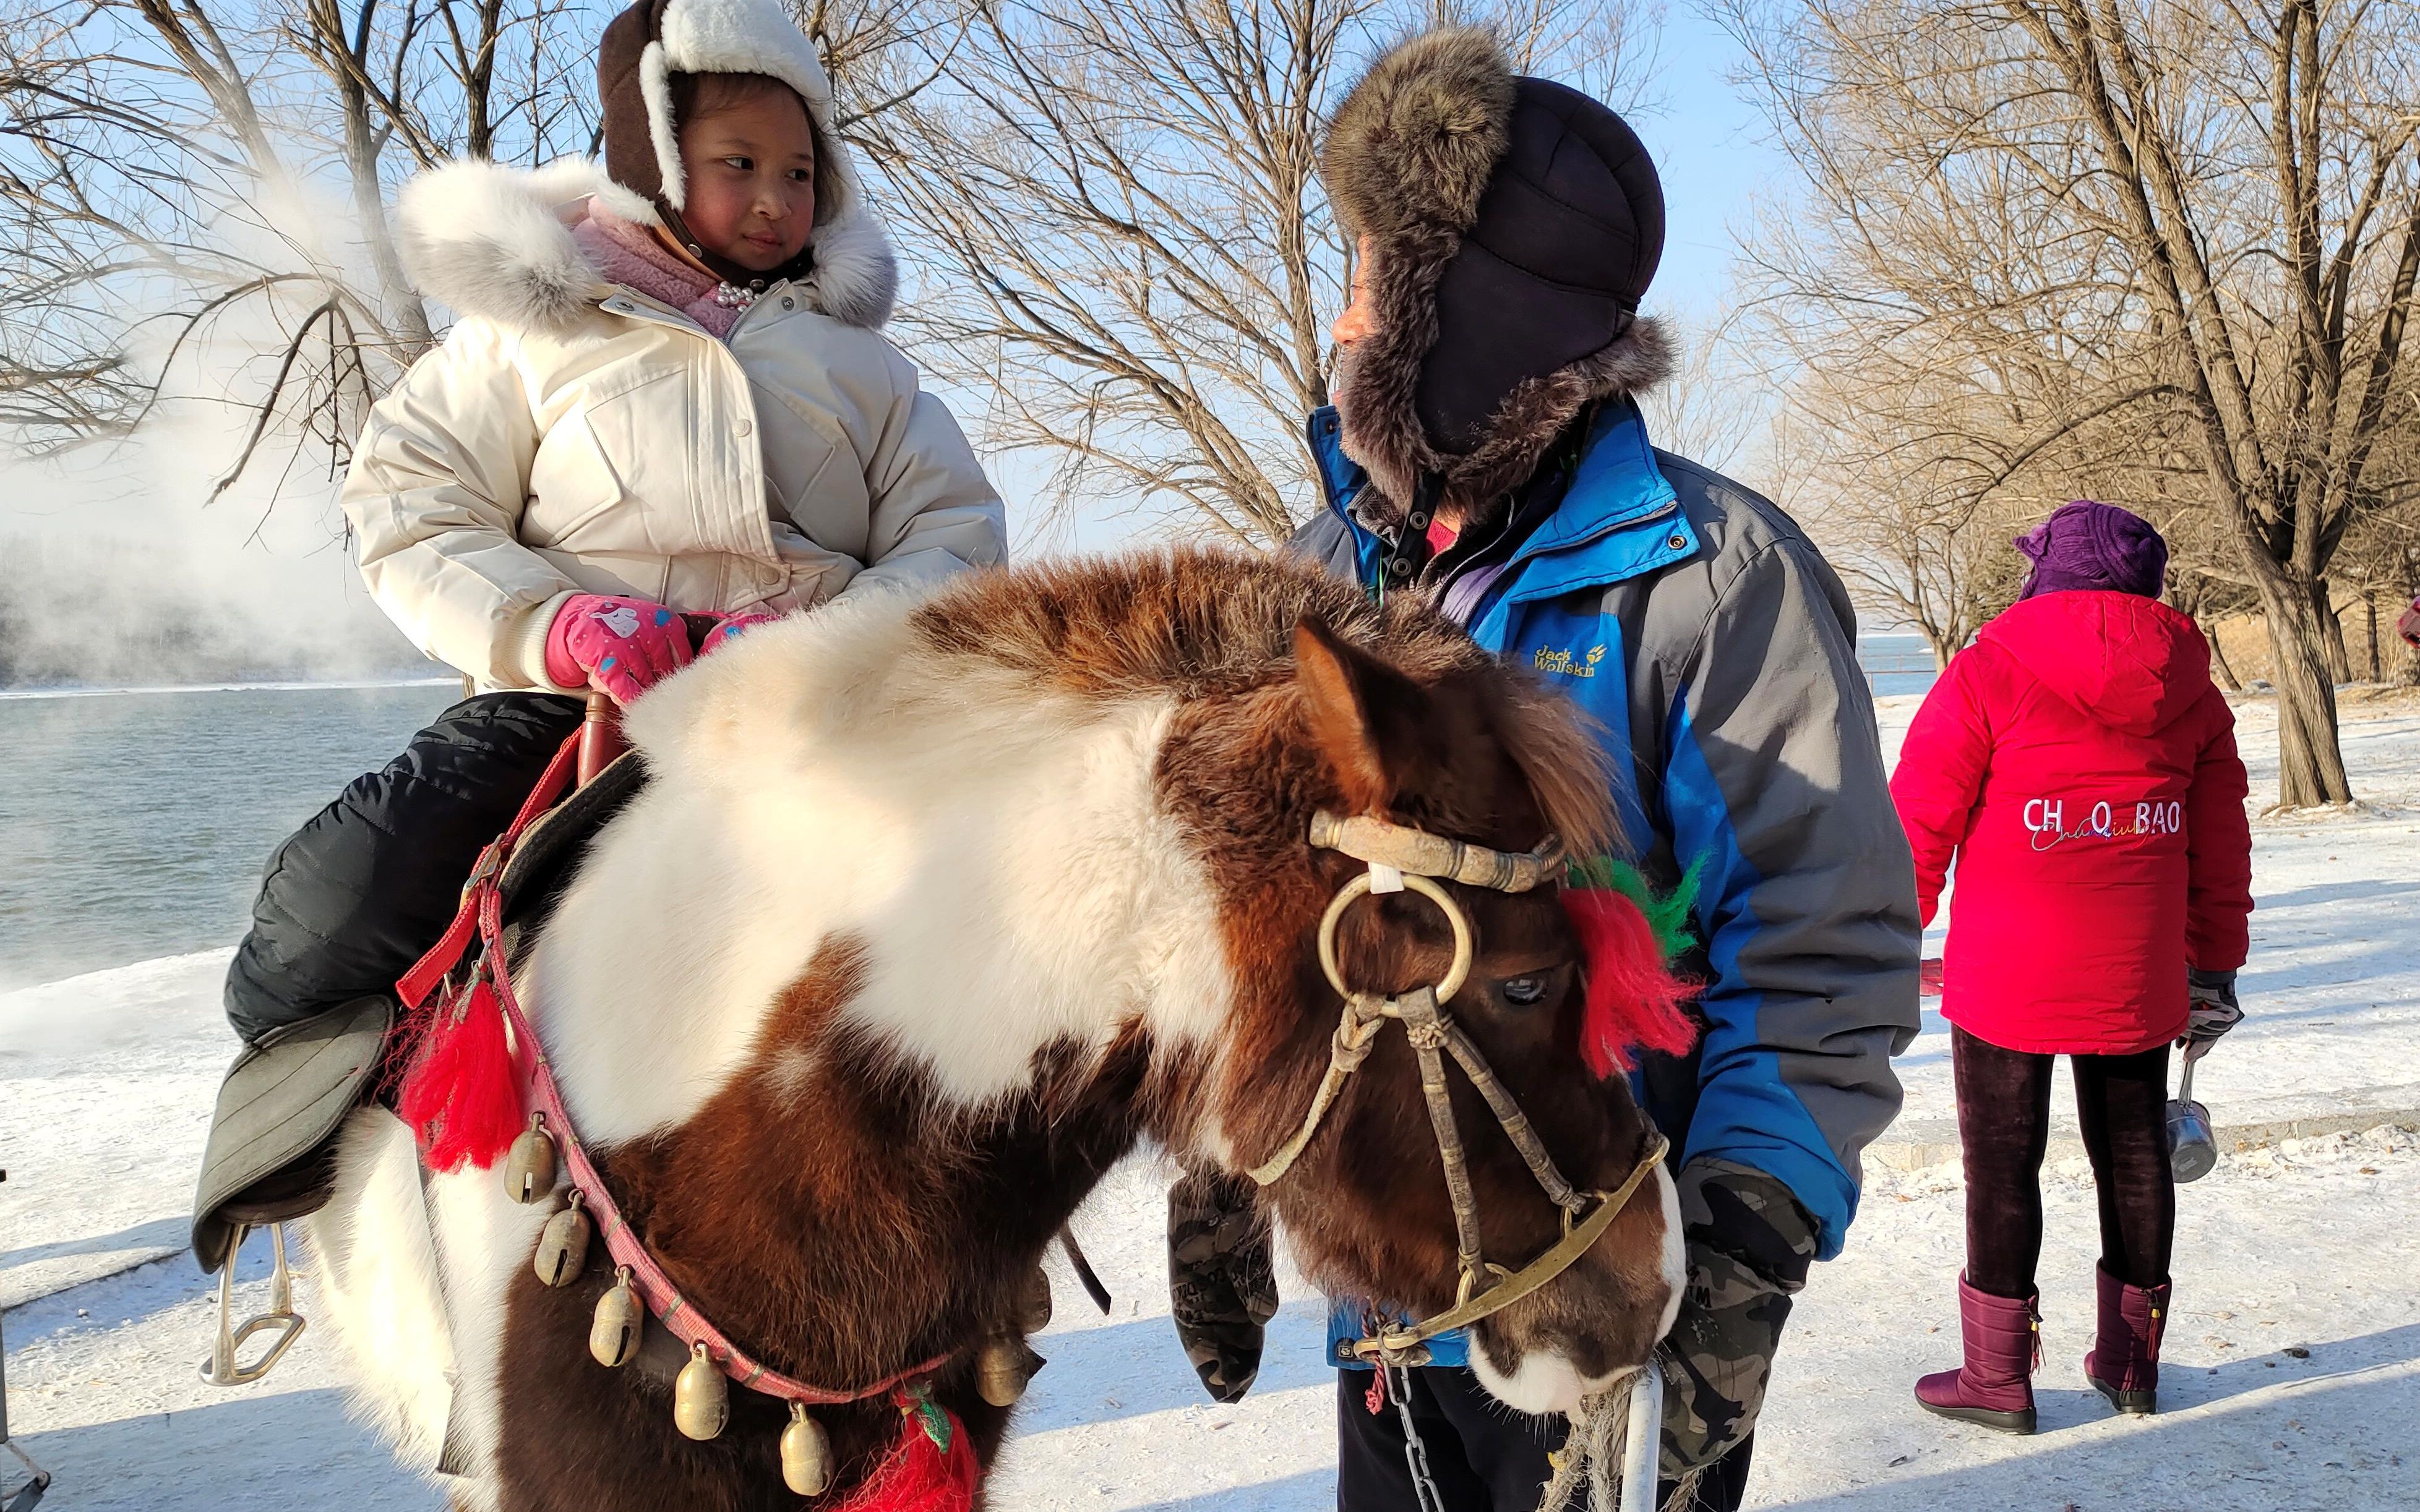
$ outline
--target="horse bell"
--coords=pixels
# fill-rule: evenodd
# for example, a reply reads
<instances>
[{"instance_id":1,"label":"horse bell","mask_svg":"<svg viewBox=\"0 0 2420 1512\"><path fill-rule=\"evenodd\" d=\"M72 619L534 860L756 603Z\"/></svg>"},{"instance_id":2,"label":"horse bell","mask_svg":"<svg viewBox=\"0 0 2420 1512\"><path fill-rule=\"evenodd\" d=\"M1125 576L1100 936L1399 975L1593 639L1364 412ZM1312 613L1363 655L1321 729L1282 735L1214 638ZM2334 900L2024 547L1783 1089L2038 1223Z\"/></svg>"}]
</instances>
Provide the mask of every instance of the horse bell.
<instances>
[{"instance_id":1,"label":"horse bell","mask_svg":"<svg viewBox=\"0 0 2420 1512\"><path fill-rule=\"evenodd\" d=\"M1051 1320L1053 1314L1053 1296L1047 1273L1037 1265L1028 1275L1019 1302L1018 1320L1021 1331L1029 1335L1042 1331Z\"/></svg>"},{"instance_id":2,"label":"horse bell","mask_svg":"<svg viewBox=\"0 0 2420 1512\"><path fill-rule=\"evenodd\" d=\"M505 1164L505 1186L513 1201L523 1204L535 1203L553 1189L557 1165L555 1143L544 1129L545 1115L541 1112L532 1114L530 1126L518 1136L510 1148Z\"/></svg>"},{"instance_id":3,"label":"horse bell","mask_svg":"<svg viewBox=\"0 0 2420 1512\"><path fill-rule=\"evenodd\" d=\"M600 1297L593 1317L589 1344L593 1358L610 1368L625 1364L637 1350L647 1314L631 1283L631 1272L628 1266L618 1267L616 1284Z\"/></svg>"},{"instance_id":4,"label":"horse bell","mask_svg":"<svg viewBox=\"0 0 2420 1512\"><path fill-rule=\"evenodd\" d=\"M718 1437L728 1422L729 1409L727 1380L703 1342L691 1346L691 1358L676 1377L674 1397L674 1418L677 1429L691 1440L706 1441Z\"/></svg>"},{"instance_id":5,"label":"horse bell","mask_svg":"<svg viewBox=\"0 0 2420 1512\"><path fill-rule=\"evenodd\" d=\"M584 1268L593 1227L584 1209L582 1194L574 1188L566 1206L550 1218L542 1231L532 1261L537 1277L549 1287L562 1288L576 1281Z\"/></svg>"},{"instance_id":6,"label":"horse bell","mask_svg":"<svg viewBox=\"0 0 2420 1512\"><path fill-rule=\"evenodd\" d=\"M791 1420L780 1439L780 1455L784 1481L789 1489L801 1496L814 1497L829 1488L832 1478L832 1460L830 1438L822 1426L807 1414L803 1403L791 1402Z\"/></svg>"},{"instance_id":7,"label":"horse bell","mask_svg":"<svg viewBox=\"0 0 2420 1512\"><path fill-rule=\"evenodd\" d=\"M1018 1337L1001 1336L990 1340L981 1349L977 1363L979 1393L992 1406L1004 1409L1015 1405L1020 1398L1032 1378L1047 1361Z\"/></svg>"}]
</instances>

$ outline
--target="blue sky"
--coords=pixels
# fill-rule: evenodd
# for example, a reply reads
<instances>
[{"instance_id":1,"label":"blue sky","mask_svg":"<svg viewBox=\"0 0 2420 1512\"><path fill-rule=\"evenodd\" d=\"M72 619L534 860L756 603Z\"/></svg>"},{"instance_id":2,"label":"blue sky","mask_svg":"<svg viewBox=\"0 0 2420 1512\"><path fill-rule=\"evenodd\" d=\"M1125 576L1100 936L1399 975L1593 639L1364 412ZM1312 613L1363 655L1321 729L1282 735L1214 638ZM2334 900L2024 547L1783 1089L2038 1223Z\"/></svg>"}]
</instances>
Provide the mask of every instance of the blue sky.
<instances>
[{"instance_id":1,"label":"blue sky","mask_svg":"<svg viewBox=\"0 0 2420 1512\"><path fill-rule=\"evenodd\" d=\"M1742 58L1735 41L1684 0L1666 14L1655 90L1661 106L1632 120L1658 164L1667 201L1668 240L1649 305L1699 325L1719 317L1727 307L1738 232L1745 232L1756 199L1783 197L1794 180L1794 168L1768 140L1765 123L1745 91L1727 77Z\"/></svg>"}]
</instances>

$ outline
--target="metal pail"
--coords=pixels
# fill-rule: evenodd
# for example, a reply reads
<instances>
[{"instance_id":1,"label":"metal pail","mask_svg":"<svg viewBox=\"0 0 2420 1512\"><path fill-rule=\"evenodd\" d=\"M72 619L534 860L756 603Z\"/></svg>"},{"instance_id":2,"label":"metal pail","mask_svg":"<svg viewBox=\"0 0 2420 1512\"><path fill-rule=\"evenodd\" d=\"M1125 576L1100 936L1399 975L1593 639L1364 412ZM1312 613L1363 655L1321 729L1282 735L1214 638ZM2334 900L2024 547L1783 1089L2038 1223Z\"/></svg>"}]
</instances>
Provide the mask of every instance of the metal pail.
<instances>
[{"instance_id":1,"label":"metal pail","mask_svg":"<svg viewBox=\"0 0 2420 1512\"><path fill-rule=\"evenodd\" d=\"M2183 1076L2178 1097L2167 1101L2165 1112L2166 1134L2174 1179L2178 1183L2191 1182L2209 1173L2216 1165L2218 1154L2211 1118L2204 1104L2191 1099L2193 1074L2199 1046L2190 1046L2186 1053Z\"/></svg>"}]
</instances>

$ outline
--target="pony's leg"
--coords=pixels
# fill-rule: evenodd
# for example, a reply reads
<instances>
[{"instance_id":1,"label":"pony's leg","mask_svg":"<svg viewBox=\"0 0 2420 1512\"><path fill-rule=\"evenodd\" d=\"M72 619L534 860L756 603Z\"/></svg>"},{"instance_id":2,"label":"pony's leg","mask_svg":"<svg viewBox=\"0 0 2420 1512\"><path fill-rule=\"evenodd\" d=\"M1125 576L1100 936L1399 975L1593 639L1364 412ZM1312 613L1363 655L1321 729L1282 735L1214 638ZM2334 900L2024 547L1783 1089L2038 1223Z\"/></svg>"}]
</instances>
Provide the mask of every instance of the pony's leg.
<instances>
[{"instance_id":1,"label":"pony's leg","mask_svg":"<svg viewBox=\"0 0 2420 1512\"><path fill-rule=\"evenodd\" d=\"M318 1313L348 1355L352 1409L388 1438L403 1464L425 1474L436 1471L444 1442L454 1365L452 1337L411 1134L391 1113L372 1105L353 1112L340 1134L335 1192L328 1205L306 1220Z\"/></svg>"}]
</instances>

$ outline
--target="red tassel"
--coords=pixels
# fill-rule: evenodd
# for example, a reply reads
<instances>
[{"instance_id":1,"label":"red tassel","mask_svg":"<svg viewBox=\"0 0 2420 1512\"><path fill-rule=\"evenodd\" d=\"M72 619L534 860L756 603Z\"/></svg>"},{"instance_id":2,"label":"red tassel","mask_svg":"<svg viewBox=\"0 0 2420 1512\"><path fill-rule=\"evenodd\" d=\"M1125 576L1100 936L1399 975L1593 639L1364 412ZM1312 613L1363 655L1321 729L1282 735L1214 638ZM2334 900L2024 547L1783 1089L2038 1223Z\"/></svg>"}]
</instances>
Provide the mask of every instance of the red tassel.
<instances>
[{"instance_id":1,"label":"red tassel","mask_svg":"<svg viewBox=\"0 0 2420 1512\"><path fill-rule=\"evenodd\" d=\"M429 1024L415 1061L404 1078L397 1100L397 1114L416 1132L431 1169L449 1172L470 1166L484 1169L494 1165L505 1153L524 1124L518 1083L500 1003L490 983L481 975L465 1001L441 1009Z\"/></svg>"},{"instance_id":2,"label":"red tassel","mask_svg":"<svg viewBox=\"0 0 2420 1512\"><path fill-rule=\"evenodd\" d=\"M964 1426L956 1415L919 1396L904 1409L901 1440L836 1512L972 1512L981 1469Z\"/></svg>"},{"instance_id":3,"label":"red tassel","mask_svg":"<svg viewBox=\"0 0 2420 1512\"><path fill-rule=\"evenodd\" d=\"M1601 1078L1631 1070L1635 1063L1628 1053L1633 1047L1682 1055L1695 1043L1699 1027L1683 1007L1699 986L1668 971L1651 923L1634 901L1611 888L1565 888L1560 896L1586 954L1587 999L1581 1035L1583 1057L1591 1072Z\"/></svg>"}]
</instances>

